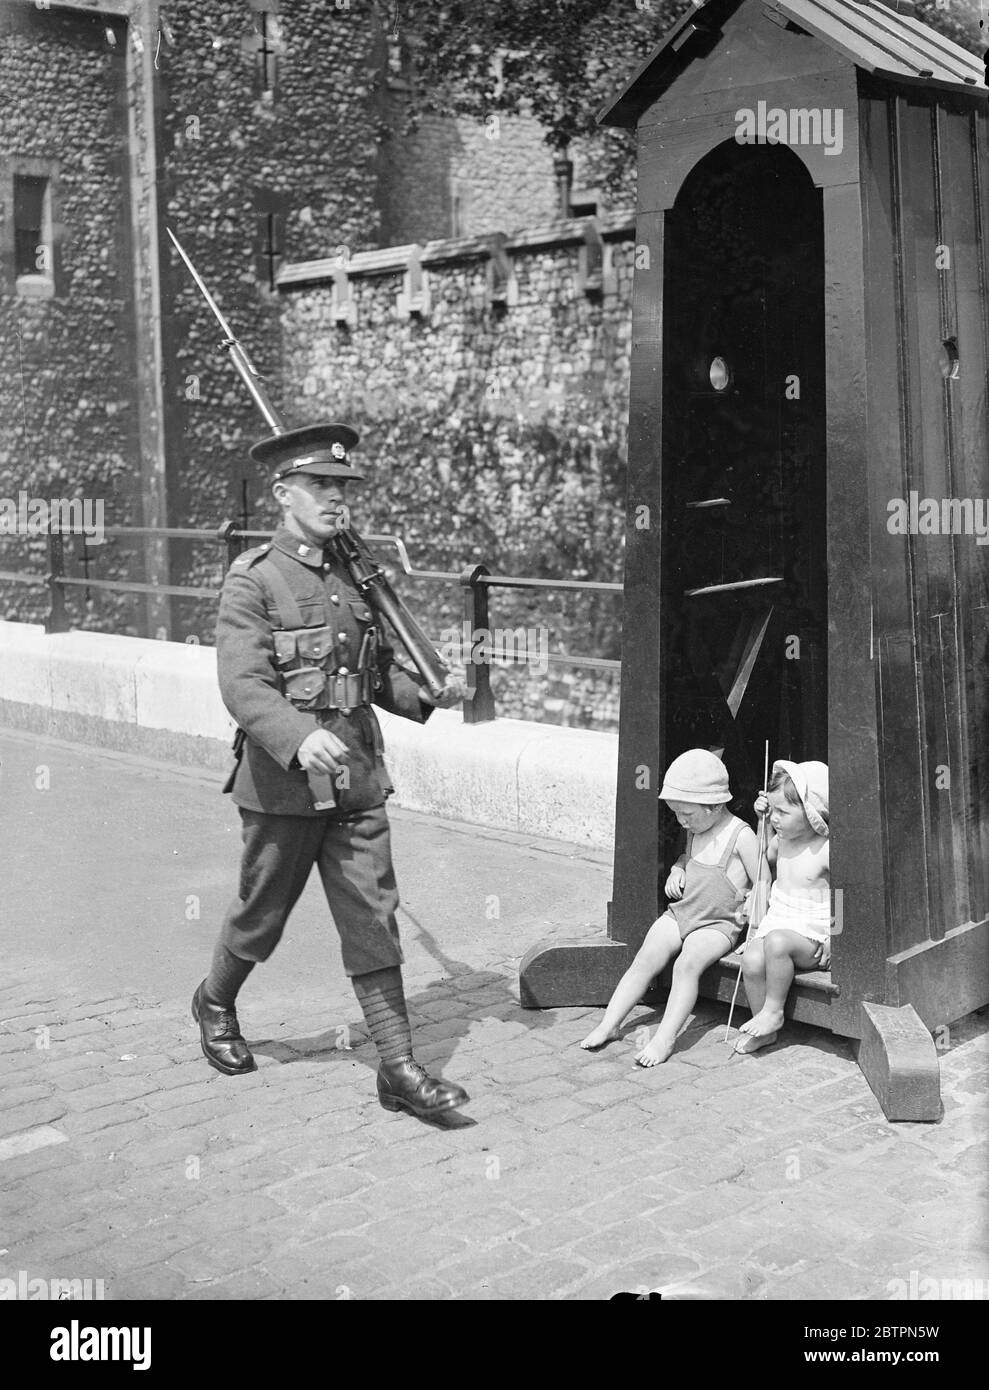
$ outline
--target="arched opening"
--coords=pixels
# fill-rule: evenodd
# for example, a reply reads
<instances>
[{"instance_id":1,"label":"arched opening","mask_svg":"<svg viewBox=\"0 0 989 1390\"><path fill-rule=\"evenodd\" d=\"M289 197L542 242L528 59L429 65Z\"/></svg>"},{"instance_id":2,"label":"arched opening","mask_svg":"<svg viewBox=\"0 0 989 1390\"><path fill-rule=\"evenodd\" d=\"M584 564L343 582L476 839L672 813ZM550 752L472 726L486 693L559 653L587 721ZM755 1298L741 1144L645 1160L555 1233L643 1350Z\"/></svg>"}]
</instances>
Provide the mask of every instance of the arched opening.
<instances>
[{"instance_id":1,"label":"arched opening","mask_svg":"<svg viewBox=\"0 0 989 1390\"><path fill-rule=\"evenodd\" d=\"M723 750L739 812L750 813L753 796L762 783L764 746L768 739L771 757L827 759L827 669L826 478L823 215L821 195L800 159L786 147L741 145L732 140L717 147L693 168L666 218L663 361L663 678L666 695L666 762L691 745Z\"/></svg>"}]
</instances>

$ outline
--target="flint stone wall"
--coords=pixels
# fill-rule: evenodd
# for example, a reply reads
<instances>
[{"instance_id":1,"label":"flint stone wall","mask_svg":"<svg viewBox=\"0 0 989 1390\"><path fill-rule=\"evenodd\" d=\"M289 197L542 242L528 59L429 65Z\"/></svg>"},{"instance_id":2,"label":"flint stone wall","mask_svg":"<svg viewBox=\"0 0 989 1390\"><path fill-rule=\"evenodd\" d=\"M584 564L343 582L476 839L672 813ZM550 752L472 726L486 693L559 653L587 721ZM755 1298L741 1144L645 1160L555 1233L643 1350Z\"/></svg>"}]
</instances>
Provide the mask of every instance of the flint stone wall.
<instances>
[{"instance_id":1,"label":"flint stone wall","mask_svg":"<svg viewBox=\"0 0 989 1390\"><path fill-rule=\"evenodd\" d=\"M285 2L273 38L279 68L275 99L265 99L258 79L253 0L163 0L139 26L131 0L85 14L14 0L0 8L0 146L4 154L57 160L54 299L15 299L11 265L0 287L0 496L100 498L108 524L215 528L228 517L259 527L275 522L266 482L246 454L265 428L220 343L220 331L164 235L174 226L270 386L272 398L289 423L344 415L363 433L362 458L374 476L357 513L364 530L398 530L419 566L455 569L479 559L496 571L604 579L620 577L632 229L602 226L612 259L606 284L587 290L582 233L561 222L519 233L519 224L552 216L551 157L533 123L503 121L498 141L464 124L427 121L411 142L397 132L398 95L381 79L387 63L380 26L363 2L341 9L319 0ZM468 253L459 243L428 242L426 307L402 305L406 271L349 277L356 319L342 327L327 276L266 289L258 218L278 211L276 272L347 249L355 259L381 245L383 233L424 238L450 211L443 201L461 176L471 184L462 218L472 233L499 226L512 235L499 258ZM615 601L494 593L492 627L546 627L551 646L617 657L620 613ZM590 724L603 689L580 676L536 681L497 671L495 685L515 690L509 712ZM164 601L70 588L66 601L73 625L163 636ZM218 587L226 564L220 545L185 541L154 544L157 581ZM100 578L152 579L140 541L116 537L88 554L89 571ZM463 618L459 590L403 586L437 640ZM174 599L170 635L212 640L215 603ZM48 608L45 590L0 582L0 615L37 622ZM45 572L45 542L0 538L0 568ZM66 544L68 573L83 575L82 546ZM416 161L434 203L416 202ZM161 372L151 347L161 321ZM11 207L0 209L12 242Z\"/></svg>"},{"instance_id":2,"label":"flint stone wall","mask_svg":"<svg viewBox=\"0 0 989 1390\"><path fill-rule=\"evenodd\" d=\"M500 251L509 273L499 285L492 256L462 242L427 243L419 272L368 273L352 265L347 276L350 323L339 322L341 292L328 269L313 266L310 280L282 284L284 399L298 419L343 418L358 428L369 482L352 487L355 525L369 532L400 532L417 567L457 571L481 561L496 573L613 581L622 576L627 405L634 243L630 218L550 224L506 240ZM551 650L614 658L620 654L620 604L617 597L492 590L490 627L546 627ZM505 713L610 729L617 715L617 679L559 669L552 678L496 673ZM463 620L458 586L415 585L403 577L402 585L432 637ZM599 287L585 245L604 233ZM283 277L306 274L305 269L286 267Z\"/></svg>"},{"instance_id":3,"label":"flint stone wall","mask_svg":"<svg viewBox=\"0 0 989 1390\"><path fill-rule=\"evenodd\" d=\"M135 325L131 294L132 270L127 149L121 141L126 97L126 24L115 19L40 11L31 6L0 6L0 215L4 252L0 273L0 497L16 502L22 491L37 499L85 498L103 501L106 525L130 521L139 487L135 472L137 409L132 369ZM56 297L25 298L15 292L13 177L19 159L50 161L53 195L52 249ZM0 536L0 569L43 571L47 549L44 537ZM48 604L43 588L4 586L0 615L38 621ZM125 553L115 555L105 577L126 577L130 569ZM127 598L116 609L125 624L136 604Z\"/></svg>"},{"instance_id":4,"label":"flint stone wall","mask_svg":"<svg viewBox=\"0 0 989 1390\"><path fill-rule=\"evenodd\" d=\"M372 107L374 35L363 6L340 10L322 0L291 0L272 35L277 73L274 99L266 98L258 73L251 7L242 0L169 0L162 8L173 38L162 65L160 94L164 180L161 195L164 221L176 231L230 323L279 399L280 324L278 300L264 284L263 218L274 213L282 252L304 257L329 244L376 245L379 218L376 202L376 146ZM172 525L215 528L223 518L251 513L256 503L245 451L266 429L225 353L217 351L222 334L189 275L173 254L162 254L162 300L172 308L163 323L168 474ZM222 572L221 551L209 545L172 547L173 580L212 583ZM190 620L178 610L180 628Z\"/></svg>"}]
</instances>

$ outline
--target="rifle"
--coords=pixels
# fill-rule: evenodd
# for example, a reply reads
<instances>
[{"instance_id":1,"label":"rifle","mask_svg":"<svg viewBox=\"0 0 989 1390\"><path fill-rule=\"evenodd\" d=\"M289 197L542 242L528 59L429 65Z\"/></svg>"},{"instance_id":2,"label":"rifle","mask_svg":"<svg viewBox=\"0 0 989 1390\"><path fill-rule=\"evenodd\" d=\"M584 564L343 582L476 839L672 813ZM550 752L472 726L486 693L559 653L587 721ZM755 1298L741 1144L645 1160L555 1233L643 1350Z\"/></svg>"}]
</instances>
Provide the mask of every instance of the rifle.
<instances>
[{"instance_id":1,"label":"rifle","mask_svg":"<svg viewBox=\"0 0 989 1390\"><path fill-rule=\"evenodd\" d=\"M389 582L381 566L358 533L352 527L339 530L333 542L355 585L378 615L386 620L396 633L434 698L438 698L444 691L449 668L433 647L423 630ZM273 435L286 434L287 427L273 405L264 382L243 346L237 340L210 292L171 229L166 227L167 233L225 335L221 344L230 350L231 359Z\"/></svg>"}]
</instances>

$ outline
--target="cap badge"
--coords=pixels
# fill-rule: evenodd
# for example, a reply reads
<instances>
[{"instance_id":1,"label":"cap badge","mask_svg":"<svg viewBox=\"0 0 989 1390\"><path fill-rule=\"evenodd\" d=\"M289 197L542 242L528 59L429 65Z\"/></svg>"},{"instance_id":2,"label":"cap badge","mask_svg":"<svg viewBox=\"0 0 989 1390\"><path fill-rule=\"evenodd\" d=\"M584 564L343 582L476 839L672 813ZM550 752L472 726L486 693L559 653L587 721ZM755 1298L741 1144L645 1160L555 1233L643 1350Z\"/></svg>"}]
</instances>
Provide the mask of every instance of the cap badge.
<instances>
[{"instance_id":1,"label":"cap badge","mask_svg":"<svg viewBox=\"0 0 989 1390\"><path fill-rule=\"evenodd\" d=\"M334 458L341 459L346 458L346 451L342 443L336 441L331 446L330 451Z\"/></svg>"}]
</instances>

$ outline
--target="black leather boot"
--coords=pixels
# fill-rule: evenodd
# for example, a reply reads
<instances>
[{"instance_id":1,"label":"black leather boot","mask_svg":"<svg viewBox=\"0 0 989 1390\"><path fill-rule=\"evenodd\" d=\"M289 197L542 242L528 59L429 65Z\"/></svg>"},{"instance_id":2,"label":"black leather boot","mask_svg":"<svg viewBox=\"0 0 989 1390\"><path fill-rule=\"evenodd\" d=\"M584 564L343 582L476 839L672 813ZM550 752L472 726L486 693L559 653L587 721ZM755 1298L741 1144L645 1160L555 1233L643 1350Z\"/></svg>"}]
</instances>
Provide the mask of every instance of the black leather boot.
<instances>
[{"instance_id":1,"label":"black leather boot","mask_svg":"<svg viewBox=\"0 0 989 1390\"><path fill-rule=\"evenodd\" d=\"M240 1031L235 1009L212 1004L204 996L204 980L197 989L192 1000L192 1017L199 1024L202 1050L204 1055L211 1066L228 1075L235 1075L250 1072L256 1069L256 1063Z\"/></svg>"},{"instance_id":2,"label":"black leather boot","mask_svg":"<svg viewBox=\"0 0 989 1390\"><path fill-rule=\"evenodd\" d=\"M456 1084L429 1076L425 1069L410 1057L380 1064L377 1078L377 1090L380 1103L386 1110L395 1111L403 1109L420 1118L429 1118L439 1113L464 1105L470 1099L465 1090Z\"/></svg>"}]
</instances>

